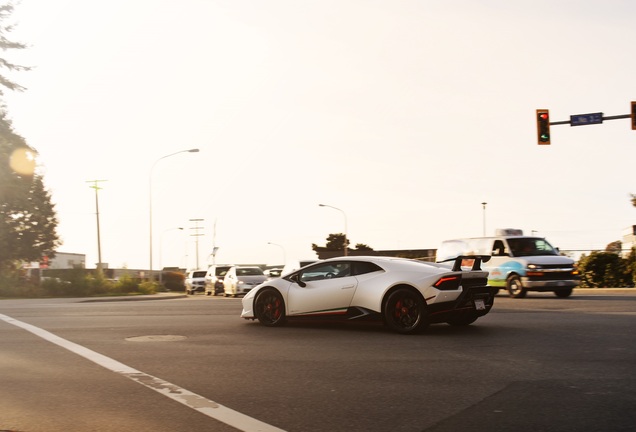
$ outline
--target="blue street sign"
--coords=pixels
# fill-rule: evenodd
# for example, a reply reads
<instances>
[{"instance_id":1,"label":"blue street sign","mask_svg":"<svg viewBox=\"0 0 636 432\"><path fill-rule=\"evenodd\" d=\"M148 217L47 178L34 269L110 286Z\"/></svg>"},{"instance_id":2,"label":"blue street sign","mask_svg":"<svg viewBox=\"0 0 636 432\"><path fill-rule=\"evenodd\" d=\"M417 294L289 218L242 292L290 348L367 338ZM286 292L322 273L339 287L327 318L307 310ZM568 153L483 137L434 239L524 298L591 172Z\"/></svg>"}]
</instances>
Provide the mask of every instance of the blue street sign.
<instances>
[{"instance_id":1,"label":"blue street sign","mask_svg":"<svg viewBox=\"0 0 636 432\"><path fill-rule=\"evenodd\" d=\"M570 115L570 126L577 126L595 124L599 124L603 122L603 113L589 113L591 114Z\"/></svg>"}]
</instances>

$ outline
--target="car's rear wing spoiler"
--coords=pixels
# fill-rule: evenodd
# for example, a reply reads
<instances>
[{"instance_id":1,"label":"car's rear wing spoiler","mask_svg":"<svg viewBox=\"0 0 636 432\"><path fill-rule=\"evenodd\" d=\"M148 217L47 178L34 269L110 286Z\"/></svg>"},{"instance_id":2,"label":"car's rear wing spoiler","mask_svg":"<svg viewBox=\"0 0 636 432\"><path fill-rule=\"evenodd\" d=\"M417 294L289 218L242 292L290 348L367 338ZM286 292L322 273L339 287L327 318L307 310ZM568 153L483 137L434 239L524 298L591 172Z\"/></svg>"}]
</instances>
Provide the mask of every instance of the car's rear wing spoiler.
<instances>
[{"instance_id":1,"label":"car's rear wing spoiler","mask_svg":"<svg viewBox=\"0 0 636 432\"><path fill-rule=\"evenodd\" d=\"M491 255L459 255L459 256L447 259L439 262L445 262L454 261L452 271L461 271L461 268L464 261L468 260L472 260L472 270L481 270L481 262L487 262L491 259Z\"/></svg>"}]
</instances>

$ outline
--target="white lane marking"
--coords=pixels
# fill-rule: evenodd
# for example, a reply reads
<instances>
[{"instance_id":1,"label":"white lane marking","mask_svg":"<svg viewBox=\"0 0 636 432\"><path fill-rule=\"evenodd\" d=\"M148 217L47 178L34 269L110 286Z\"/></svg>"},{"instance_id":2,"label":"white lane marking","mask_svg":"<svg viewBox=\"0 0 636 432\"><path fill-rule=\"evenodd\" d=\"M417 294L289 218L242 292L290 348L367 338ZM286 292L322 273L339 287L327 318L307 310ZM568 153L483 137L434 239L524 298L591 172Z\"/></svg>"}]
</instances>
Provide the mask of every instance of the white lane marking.
<instances>
[{"instance_id":1,"label":"white lane marking","mask_svg":"<svg viewBox=\"0 0 636 432\"><path fill-rule=\"evenodd\" d=\"M205 415L242 431L249 432L285 432L283 430L250 417L182 388L156 377L149 375L87 348L62 338L45 330L2 314L0 314L0 320L28 331L46 340L83 357L107 369L120 374L159 393L191 408Z\"/></svg>"}]
</instances>

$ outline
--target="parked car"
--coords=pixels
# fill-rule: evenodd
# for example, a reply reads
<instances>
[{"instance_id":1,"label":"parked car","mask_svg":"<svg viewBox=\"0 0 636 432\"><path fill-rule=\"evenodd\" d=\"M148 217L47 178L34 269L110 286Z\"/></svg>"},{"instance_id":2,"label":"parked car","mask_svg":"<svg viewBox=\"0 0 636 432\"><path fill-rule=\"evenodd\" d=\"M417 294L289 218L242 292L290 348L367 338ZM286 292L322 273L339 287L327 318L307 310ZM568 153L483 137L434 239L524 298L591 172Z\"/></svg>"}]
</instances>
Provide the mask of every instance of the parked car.
<instances>
[{"instance_id":1,"label":"parked car","mask_svg":"<svg viewBox=\"0 0 636 432\"><path fill-rule=\"evenodd\" d=\"M205 276L205 295L214 295L223 294L224 288L223 280L228 271L233 265L213 265L209 267L209 268Z\"/></svg>"},{"instance_id":2,"label":"parked car","mask_svg":"<svg viewBox=\"0 0 636 432\"><path fill-rule=\"evenodd\" d=\"M282 268L281 268L275 267L277 268L272 268L264 270L264 274L268 277L271 278L280 277L282 272Z\"/></svg>"},{"instance_id":3,"label":"parked car","mask_svg":"<svg viewBox=\"0 0 636 432\"><path fill-rule=\"evenodd\" d=\"M488 273L480 269L481 261L487 261L490 256L473 256L455 258L454 264L426 262L392 257L339 257L320 261L279 278L270 280L251 290L243 299L241 317L250 320L256 319L266 326L282 326L288 319L309 320L335 320L362 321L372 319L382 320L390 329L403 334L416 333L432 323L446 322L451 325L467 326L489 312L493 305L495 293L487 283ZM473 259L473 267L462 267L462 259Z\"/></svg>"},{"instance_id":4,"label":"parked car","mask_svg":"<svg viewBox=\"0 0 636 432\"><path fill-rule=\"evenodd\" d=\"M253 288L267 280L267 278L261 268L249 266L232 266L226 274L223 281L224 287L224 296L230 296L245 295Z\"/></svg>"},{"instance_id":5,"label":"parked car","mask_svg":"<svg viewBox=\"0 0 636 432\"><path fill-rule=\"evenodd\" d=\"M185 280L185 288L186 294L191 295L195 294L197 292L203 292L205 289L205 276L207 272L206 270L195 270L188 273Z\"/></svg>"}]
</instances>

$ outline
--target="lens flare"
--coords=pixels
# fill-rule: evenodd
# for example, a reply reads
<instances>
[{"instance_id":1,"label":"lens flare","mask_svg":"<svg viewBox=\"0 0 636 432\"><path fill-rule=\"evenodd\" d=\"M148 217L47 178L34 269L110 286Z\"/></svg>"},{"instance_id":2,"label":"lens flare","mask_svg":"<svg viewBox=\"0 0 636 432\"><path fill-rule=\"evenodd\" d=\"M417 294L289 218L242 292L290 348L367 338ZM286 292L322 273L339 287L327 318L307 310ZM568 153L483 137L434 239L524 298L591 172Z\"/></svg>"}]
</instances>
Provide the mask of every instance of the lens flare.
<instances>
[{"instance_id":1,"label":"lens flare","mask_svg":"<svg viewBox=\"0 0 636 432\"><path fill-rule=\"evenodd\" d=\"M13 151L10 158L10 166L17 174L30 176L34 174L36 165L35 156L34 152L26 148L20 148Z\"/></svg>"}]
</instances>

